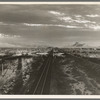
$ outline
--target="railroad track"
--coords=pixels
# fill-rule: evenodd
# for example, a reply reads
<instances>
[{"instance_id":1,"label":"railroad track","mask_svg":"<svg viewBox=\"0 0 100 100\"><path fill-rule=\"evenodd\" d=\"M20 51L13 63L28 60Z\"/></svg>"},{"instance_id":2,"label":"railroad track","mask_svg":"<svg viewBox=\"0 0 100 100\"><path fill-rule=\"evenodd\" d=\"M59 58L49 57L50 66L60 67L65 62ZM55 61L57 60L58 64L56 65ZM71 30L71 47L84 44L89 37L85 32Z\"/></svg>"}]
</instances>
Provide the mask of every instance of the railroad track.
<instances>
[{"instance_id":1,"label":"railroad track","mask_svg":"<svg viewBox=\"0 0 100 100\"><path fill-rule=\"evenodd\" d=\"M40 94L38 95L43 94L49 94L50 92L50 88L51 74L52 65L53 59L53 51L51 51L48 55L46 60L45 60L43 64L38 72L38 74L34 82L31 90L29 94Z\"/></svg>"},{"instance_id":2,"label":"railroad track","mask_svg":"<svg viewBox=\"0 0 100 100\"><path fill-rule=\"evenodd\" d=\"M48 55L45 60L43 64L42 65L39 70L36 78L33 84L31 90L27 93L32 94L49 94L50 92L50 88L51 74L52 65L53 59L53 50L51 50L48 54ZM21 60L22 57L25 57L23 56L16 56L14 57L5 57L0 61L1 63L5 60L11 60L19 58ZM32 56L27 56L30 57ZM19 67L18 68L19 70Z\"/></svg>"}]
</instances>

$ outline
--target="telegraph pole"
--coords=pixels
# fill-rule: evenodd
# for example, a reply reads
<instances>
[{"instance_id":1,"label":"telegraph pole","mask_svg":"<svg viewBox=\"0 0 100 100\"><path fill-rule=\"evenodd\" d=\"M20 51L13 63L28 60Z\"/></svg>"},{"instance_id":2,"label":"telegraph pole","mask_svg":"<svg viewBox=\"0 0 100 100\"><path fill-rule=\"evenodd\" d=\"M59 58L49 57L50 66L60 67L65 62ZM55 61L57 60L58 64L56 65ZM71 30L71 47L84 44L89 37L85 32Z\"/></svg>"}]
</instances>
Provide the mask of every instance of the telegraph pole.
<instances>
[{"instance_id":1,"label":"telegraph pole","mask_svg":"<svg viewBox=\"0 0 100 100\"><path fill-rule=\"evenodd\" d=\"M2 65L1 63L2 69L2 77L3 75L3 69L4 71L3 66L3 58L2 60Z\"/></svg>"}]
</instances>

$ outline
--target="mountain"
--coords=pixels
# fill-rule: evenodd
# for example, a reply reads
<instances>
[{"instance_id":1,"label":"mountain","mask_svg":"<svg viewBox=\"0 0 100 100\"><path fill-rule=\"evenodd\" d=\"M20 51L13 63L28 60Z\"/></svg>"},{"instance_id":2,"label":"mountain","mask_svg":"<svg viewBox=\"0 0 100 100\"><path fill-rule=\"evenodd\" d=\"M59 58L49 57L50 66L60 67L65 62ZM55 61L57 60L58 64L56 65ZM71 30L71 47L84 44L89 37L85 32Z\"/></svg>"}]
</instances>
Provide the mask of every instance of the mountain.
<instances>
[{"instance_id":1,"label":"mountain","mask_svg":"<svg viewBox=\"0 0 100 100\"><path fill-rule=\"evenodd\" d=\"M87 48L91 46L86 45L88 44L76 42L72 45L72 47L83 48L81 47Z\"/></svg>"},{"instance_id":2,"label":"mountain","mask_svg":"<svg viewBox=\"0 0 100 100\"><path fill-rule=\"evenodd\" d=\"M85 44L86 43L82 43L76 42L71 46L78 47L83 47Z\"/></svg>"}]
</instances>

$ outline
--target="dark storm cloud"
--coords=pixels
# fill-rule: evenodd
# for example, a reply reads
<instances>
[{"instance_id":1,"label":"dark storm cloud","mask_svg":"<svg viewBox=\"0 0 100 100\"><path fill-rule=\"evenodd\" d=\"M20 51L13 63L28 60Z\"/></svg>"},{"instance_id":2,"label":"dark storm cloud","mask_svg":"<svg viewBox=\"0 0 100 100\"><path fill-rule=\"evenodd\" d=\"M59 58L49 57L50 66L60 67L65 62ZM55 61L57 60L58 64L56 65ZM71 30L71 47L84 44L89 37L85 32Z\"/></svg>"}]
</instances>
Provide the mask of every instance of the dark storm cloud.
<instances>
[{"instance_id":1,"label":"dark storm cloud","mask_svg":"<svg viewBox=\"0 0 100 100\"><path fill-rule=\"evenodd\" d=\"M48 14L46 9L42 9L38 6L33 7L35 6L31 5L33 6L26 6L22 5L18 6L13 5L9 6L3 5L5 6L0 6L0 19L1 23L3 20L3 22L16 23L26 23L24 22L33 23L50 23L50 20L52 20L52 16L49 14Z\"/></svg>"},{"instance_id":2,"label":"dark storm cloud","mask_svg":"<svg viewBox=\"0 0 100 100\"><path fill-rule=\"evenodd\" d=\"M98 7L96 6L86 6L86 9L84 4L84 6L80 5L79 6L75 5L63 5L63 8L62 5L57 5L56 7L53 5L0 5L0 21L6 22L19 23L27 22L30 23L51 23L50 21L55 17L50 14L46 12L51 11L57 11L65 13L66 15L70 15L71 16L77 14L75 15L80 14L83 16L87 14L90 14L94 12L95 13L99 13L100 15L99 9L95 9Z\"/></svg>"},{"instance_id":3,"label":"dark storm cloud","mask_svg":"<svg viewBox=\"0 0 100 100\"><path fill-rule=\"evenodd\" d=\"M0 5L0 32L1 36L0 39L1 44L5 43L7 46L7 43L12 46L16 45L20 46L33 45L43 45L60 46L64 46L68 44L72 44L72 43L77 41L82 42L86 42L90 44L94 42L94 44L99 44L100 41L99 40L100 34L99 36L100 26L100 6L94 5L50 5ZM13 38L10 37L15 37Z\"/></svg>"}]
</instances>

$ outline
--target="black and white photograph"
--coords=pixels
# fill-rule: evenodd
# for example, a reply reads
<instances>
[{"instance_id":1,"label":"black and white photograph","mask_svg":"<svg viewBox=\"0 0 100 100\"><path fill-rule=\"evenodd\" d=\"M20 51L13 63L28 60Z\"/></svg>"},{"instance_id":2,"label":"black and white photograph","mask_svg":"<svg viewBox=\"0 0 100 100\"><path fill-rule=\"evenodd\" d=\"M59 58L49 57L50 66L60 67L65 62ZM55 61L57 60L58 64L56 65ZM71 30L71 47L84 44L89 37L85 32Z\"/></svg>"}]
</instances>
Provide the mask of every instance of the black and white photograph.
<instances>
[{"instance_id":1,"label":"black and white photograph","mask_svg":"<svg viewBox=\"0 0 100 100\"><path fill-rule=\"evenodd\" d=\"M32 4L28 5L28 4L23 5L19 4L0 4L0 95L100 95L100 5L92 4L85 5L83 4L50 4Z\"/></svg>"}]
</instances>

